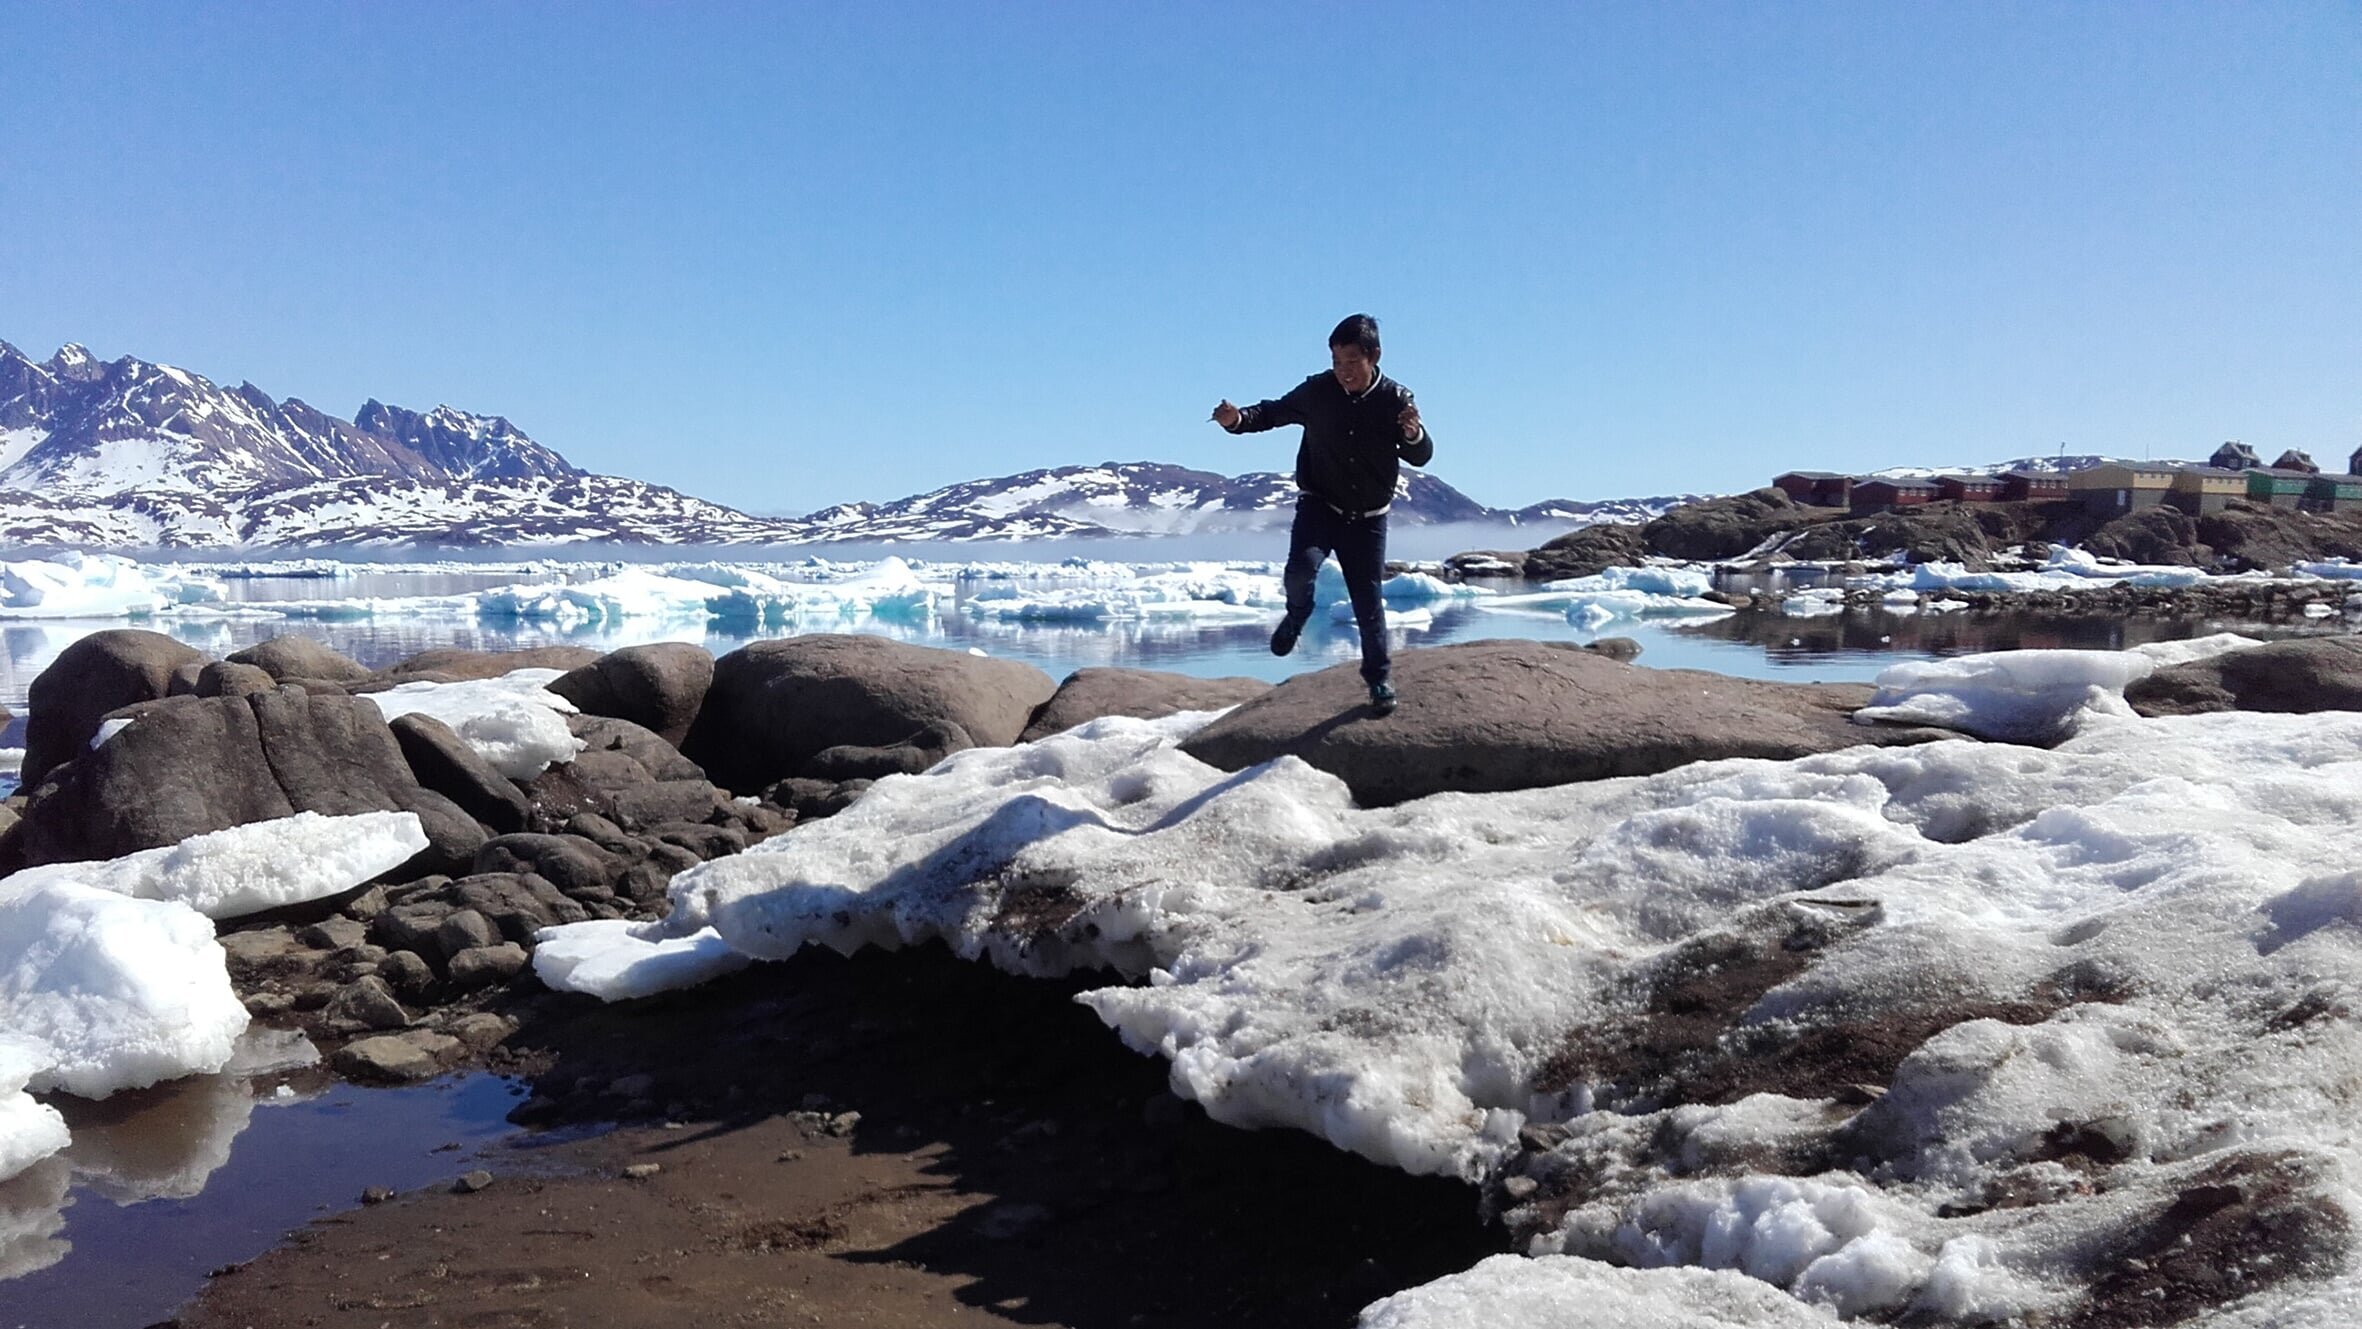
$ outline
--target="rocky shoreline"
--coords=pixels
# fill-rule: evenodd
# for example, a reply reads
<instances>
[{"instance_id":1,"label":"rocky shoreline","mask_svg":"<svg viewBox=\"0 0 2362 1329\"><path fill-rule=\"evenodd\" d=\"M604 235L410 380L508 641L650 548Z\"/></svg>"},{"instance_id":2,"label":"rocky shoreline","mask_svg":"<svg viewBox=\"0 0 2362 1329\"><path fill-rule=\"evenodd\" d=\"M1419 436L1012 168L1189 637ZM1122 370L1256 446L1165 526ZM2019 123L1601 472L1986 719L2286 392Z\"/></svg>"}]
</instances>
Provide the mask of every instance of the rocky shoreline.
<instances>
[{"instance_id":1,"label":"rocky shoreline","mask_svg":"<svg viewBox=\"0 0 2362 1329\"><path fill-rule=\"evenodd\" d=\"M225 922L218 935L234 990L255 1022L307 1034L337 1074L362 1083L411 1083L472 1066L519 1076L530 1088L510 1117L519 1124L637 1123L597 1156L621 1178L663 1156L665 1123L733 1121L775 1150L841 1156L854 1138L876 1153L959 1132L1023 1033L902 1064L895 1047L944 1003L1041 1005L931 947L888 960L801 956L709 990L611 1006L544 988L532 969L537 934L556 923L660 918L673 876L843 810L880 778L925 770L965 750L1028 743L1101 717L1236 707L1184 745L1198 759L1234 772L1288 754L1342 777L1365 807L1447 791L1510 790L1653 772L1726 756L1791 758L1862 745L1970 741L1950 729L1857 721L1870 687L1768 683L1628 665L1628 645L1484 641L1403 653L1404 709L1383 721L1367 714L1350 664L1269 684L1096 668L1056 681L1029 666L869 637L818 636L759 642L718 660L677 643L612 651L429 652L374 671L299 638L279 638L218 661L155 633L117 629L77 641L34 684L24 789L0 806L0 869L115 857L294 812L413 812L427 843L412 861L343 896ZM2362 709L2362 639L2314 637L2161 668L2125 692L2141 712ZM535 667L566 703L571 756L525 774L503 736L409 712L387 720L370 697L416 685L492 680ZM1156 1084L1162 1068L1097 1041L1052 1058L1072 1076L1043 1121L1112 1093L1122 1120L1091 1118L1088 1150L1121 1156L1140 1122L1157 1156L1135 1167L1174 1186L1170 1130L1220 1132ZM1058 1131L988 1113L993 1149L1058 1153ZM1246 1323L1350 1312L1267 1288ZM949 1063L956 1080L915 1116L895 1100ZM1430 1252L1443 1268L1500 1234L1473 1226ZM1324 1178L1316 1143L1296 1138L1283 1175ZM875 1186L846 1172L844 1207L890 1208ZM1111 1202L1096 1188L1045 1204L1062 1215ZM1000 924L1055 933L1055 909ZM1351 1294L1362 1301L1403 1284L1388 1273ZM789 1243L828 1249L827 1222ZM710 1165L744 1171L752 1158L702 1154ZM411 1197L439 1214L458 1201Z\"/></svg>"},{"instance_id":2,"label":"rocky shoreline","mask_svg":"<svg viewBox=\"0 0 2362 1329\"><path fill-rule=\"evenodd\" d=\"M1539 581L1591 576L1613 567L1640 567L1650 558L1711 563L1735 579L1765 584L1789 569L1813 569L1841 587L1846 578L1940 561L1973 573L2037 569L2053 547L2078 549L2100 558L2144 565L2193 569L2220 576L2263 573L2268 578L2174 587L2107 585L2056 591L1948 591L1922 599L1963 601L1971 611L2014 609L2114 615L2231 617L2267 622L2305 615L2307 605L2325 604L2343 611L2354 592L2301 579L2281 580L2298 564L2362 559L2362 514L2299 512L2237 502L2204 517L2161 506L2102 521L2072 502L1938 503L1868 516L1799 504L1779 489L1767 489L1680 506L1646 524L1601 524L1577 529L1530 550L1470 551L1445 560L1437 571L1451 579L1516 578ZM1737 607L1777 605L1779 591L1764 589L1715 596ZM1868 605L1881 599L1875 591L1848 594L1848 604Z\"/></svg>"}]
</instances>

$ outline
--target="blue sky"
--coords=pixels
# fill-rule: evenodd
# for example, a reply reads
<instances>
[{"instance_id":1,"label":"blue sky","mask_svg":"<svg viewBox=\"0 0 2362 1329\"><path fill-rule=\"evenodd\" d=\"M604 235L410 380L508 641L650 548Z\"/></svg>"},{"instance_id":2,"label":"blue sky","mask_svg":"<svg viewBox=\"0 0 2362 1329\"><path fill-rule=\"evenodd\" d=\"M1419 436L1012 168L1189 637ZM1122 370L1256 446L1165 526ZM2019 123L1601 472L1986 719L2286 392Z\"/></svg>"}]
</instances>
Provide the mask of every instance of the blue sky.
<instances>
[{"instance_id":1,"label":"blue sky","mask_svg":"<svg viewBox=\"0 0 2362 1329\"><path fill-rule=\"evenodd\" d=\"M2362 5L2324 4L1671 4L1442 7L1380 4L10 5L0 67L0 336L40 356L68 339L261 386L349 417L364 398L502 413L579 464L782 514L1040 466L1149 458L1228 472L1287 467L1292 438L1228 439L1203 420L1216 399L1274 395L1325 364L1324 333L1345 312L1373 311L1386 326L1386 367L1415 389L1439 442L1435 473L1490 504L1751 487L1781 468L1967 463L2056 450L2190 457L2229 437L2345 457L2362 427Z\"/></svg>"}]
</instances>

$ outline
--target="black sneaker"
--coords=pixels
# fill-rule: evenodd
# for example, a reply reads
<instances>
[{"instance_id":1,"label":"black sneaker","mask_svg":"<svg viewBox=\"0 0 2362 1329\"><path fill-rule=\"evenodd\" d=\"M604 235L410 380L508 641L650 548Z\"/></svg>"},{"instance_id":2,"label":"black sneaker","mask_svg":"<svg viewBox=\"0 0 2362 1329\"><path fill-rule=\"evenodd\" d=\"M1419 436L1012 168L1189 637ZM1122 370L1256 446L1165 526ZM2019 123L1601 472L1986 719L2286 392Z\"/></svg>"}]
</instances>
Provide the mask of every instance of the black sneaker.
<instances>
[{"instance_id":1,"label":"black sneaker","mask_svg":"<svg viewBox=\"0 0 2362 1329\"><path fill-rule=\"evenodd\" d=\"M1397 709L1398 700L1396 692L1389 682L1380 682L1371 685L1370 690L1371 709L1378 716L1388 716Z\"/></svg>"},{"instance_id":2,"label":"black sneaker","mask_svg":"<svg viewBox=\"0 0 2362 1329\"><path fill-rule=\"evenodd\" d=\"M1285 617L1275 629L1270 640L1270 649L1275 656L1287 656L1293 651L1305 625L1305 619Z\"/></svg>"}]
</instances>

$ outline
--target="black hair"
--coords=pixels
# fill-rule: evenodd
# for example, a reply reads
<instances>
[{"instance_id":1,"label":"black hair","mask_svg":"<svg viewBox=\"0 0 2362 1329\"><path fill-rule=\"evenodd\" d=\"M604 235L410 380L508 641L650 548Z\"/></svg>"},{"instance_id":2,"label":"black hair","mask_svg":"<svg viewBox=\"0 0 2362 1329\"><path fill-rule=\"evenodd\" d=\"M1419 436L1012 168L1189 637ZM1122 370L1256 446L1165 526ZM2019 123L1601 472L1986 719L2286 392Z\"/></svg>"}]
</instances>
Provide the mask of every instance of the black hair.
<instances>
[{"instance_id":1,"label":"black hair","mask_svg":"<svg viewBox=\"0 0 2362 1329\"><path fill-rule=\"evenodd\" d=\"M1350 345L1358 346L1374 365L1380 357L1381 349L1378 322L1370 315L1357 313L1342 320L1330 334L1327 344L1331 347Z\"/></svg>"}]
</instances>

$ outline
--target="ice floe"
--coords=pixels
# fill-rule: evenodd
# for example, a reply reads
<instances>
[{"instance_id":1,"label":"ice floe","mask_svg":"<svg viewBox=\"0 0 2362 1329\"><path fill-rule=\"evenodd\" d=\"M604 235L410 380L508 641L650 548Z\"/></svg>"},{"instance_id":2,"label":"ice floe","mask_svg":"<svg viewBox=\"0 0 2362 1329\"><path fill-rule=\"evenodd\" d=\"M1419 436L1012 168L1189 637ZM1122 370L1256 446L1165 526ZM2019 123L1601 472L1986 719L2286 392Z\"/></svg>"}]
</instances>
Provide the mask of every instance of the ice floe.
<instances>
[{"instance_id":1,"label":"ice floe","mask_svg":"<svg viewBox=\"0 0 2362 1329\"><path fill-rule=\"evenodd\" d=\"M65 1147L70 1137L63 1117L55 1109L34 1100L26 1090L27 1084L46 1067L46 1046L11 1033L0 1033L0 1182L16 1176L41 1159ZM5 1232L0 1232L0 1248L6 1245Z\"/></svg>"},{"instance_id":2,"label":"ice floe","mask_svg":"<svg viewBox=\"0 0 2362 1329\"><path fill-rule=\"evenodd\" d=\"M2221 1208L2230 1246L2194 1255L2256 1294L2223 1323L2336 1323L2362 1300L2352 1179L2362 1167L2362 1029L2345 1016L2362 975L2362 715L2208 715L2147 720L2099 712L2055 749L1967 742L1692 765L1656 776L1357 809L1338 780L1289 758L1230 774L1196 763L1175 746L1203 717L1101 721L1023 748L968 750L922 775L887 778L845 812L677 876L668 923L610 944L647 947L704 930L749 957L934 942L1021 974L1107 968L1133 979L1079 996L1132 1047L1167 1059L1174 1089L1229 1124L1296 1127L1391 1166L1487 1181L1530 1241L1531 1267L1498 1261L1371 1308L1375 1326L1498 1324L1488 1299L1530 1324L1814 1323L1861 1314L1958 1325L2064 1313L2093 1292L2132 1299L2154 1271L2125 1253L2164 1248L2189 1205ZM2028 675L2059 694L2131 673L2043 662ZM1704 1006L1663 1007L1667 984L1694 984Z\"/></svg>"},{"instance_id":3,"label":"ice floe","mask_svg":"<svg viewBox=\"0 0 2362 1329\"><path fill-rule=\"evenodd\" d=\"M216 921L331 896L393 869L428 846L416 814L405 812L372 812L338 817L306 811L289 817L237 826L106 861L46 864L0 878L0 894L61 880L140 899L174 901Z\"/></svg>"},{"instance_id":4,"label":"ice floe","mask_svg":"<svg viewBox=\"0 0 2362 1329\"><path fill-rule=\"evenodd\" d=\"M501 774L515 780L533 780L555 763L572 760L587 745L573 735L564 717L577 711L575 705L545 687L563 674L563 670L528 667L496 678L450 682L419 681L360 695L377 706L388 721L405 714L421 714L442 722Z\"/></svg>"},{"instance_id":5,"label":"ice floe","mask_svg":"<svg viewBox=\"0 0 2362 1329\"><path fill-rule=\"evenodd\" d=\"M146 615L177 606L218 604L224 594L218 579L181 574L168 566L149 566L119 555L67 552L48 559L0 561L0 619L107 619Z\"/></svg>"},{"instance_id":6,"label":"ice floe","mask_svg":"<svg viewBox=\"0 0 2362 1329\"><path fill-rule=\"evenodd\" d=\"M398 864L424 845L414 814L396 813L333 818L310 814L240 827L109 862L47 865L0 878L0 1027L33 1049L24 1087L94 1098L228 1065L249 1019L233 989L212 921L199 907L228 913L334 895Z\"/></svg>"},{"instance_id":7,"label":"ice floe","mask_svg":"<svg viewBox=\"0 0 2362 1329\"><path fill-rule=\"evenodd\" d=\"M1878 674L1872 703L1855 713L1858 720L1935 725L2000 740L2048 743L2070 734L2089 712L2131 714L2121 697L2126 688L2158 668L2262 644L2239 634L2221 633L2201 638L2145 645L2118 652L2054 649L2030 649L1973 654L1895 665Z\"/></svg>"}]
</instances>

